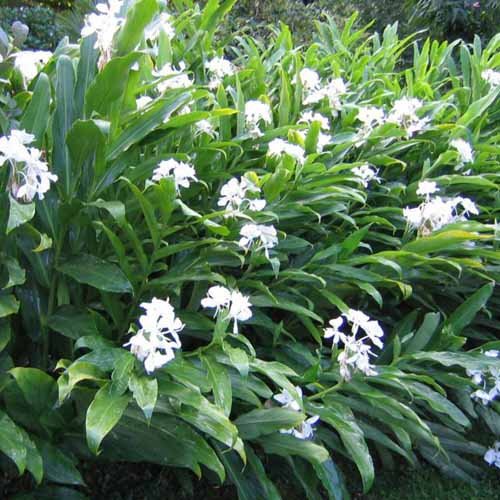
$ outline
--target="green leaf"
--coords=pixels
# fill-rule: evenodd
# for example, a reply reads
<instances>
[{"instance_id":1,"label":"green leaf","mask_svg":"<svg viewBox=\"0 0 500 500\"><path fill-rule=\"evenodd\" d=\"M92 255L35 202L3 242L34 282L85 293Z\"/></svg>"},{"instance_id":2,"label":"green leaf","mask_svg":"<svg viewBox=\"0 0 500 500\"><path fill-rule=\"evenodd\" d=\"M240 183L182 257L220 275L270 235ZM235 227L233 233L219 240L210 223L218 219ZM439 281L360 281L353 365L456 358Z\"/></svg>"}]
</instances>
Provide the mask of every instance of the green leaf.
<instances>
[{"instance_id":1,"label":"green leaf","mask_svg":"<svg viewBox=\"0 0 500 500\"><path fill-rule=\"evenodd\" d=\"M209 356L203 356L202 358L203 362L207 369L208 377L212 385L212 389L216 405L221 409L226 416L229 416L231 412L232 400L232 395L231 380L228 372L224 365L220 364L213 358Z\"/></svg>"},{"instance_id":2,"label":"green leaf","mask_svg":"<svg viewBox=\"0 0 500 500\"><path fill-rule=\"evenodd\" d=\"M49 78L45 73L40 73L36 82L31 100L21 120L20 129L32 134L35 136L35 147L40 148L42 144L44 135L49 121L47 118L49 114L49 109L51 97L51 90Z\"/></svg>"},{"instance_id":3,"label":"green leaf","mask_svg":"<svg viewBox=\"0 0 500 500\"><path fill-rule=\"evenodd\" d=\"M14 229L29 221L34 217L35 213L35 203L22 204L17 202L14 197L9 197L9 215L7 225L6 234L8 234Z\"/></svg>"},{"instance_id":4,"label":"green leaf","mask_svg":"<svg viewBox=\"0 0 500 500\"><path fill-rule=\"evenodd\" d=\"M8 283L2 288L5 289L10 288L14 286L19 285L24 283L26 278L26 273L24 269L20 267L19 262L15 259L11 257L6 257L4 261L8 274Z\"/></svg>"},{"instance_id":5,"label":"green leaf","mask_svg":"<svg viewBox=\"0 0 500 500\"><path fill-rule=\"evenodd\" d=\"M172 466L189 467L199 478L201 474L200 464L204 465L217 474L222 483L225 478L224 468L213 450L202 437L189 426L178 419L164 415L155 413L149 423L142 414L129 408L111 434L106 438L103 455L105 458L123 461L148 462Z\"/></svg>"},{"instance_id":6,"label":"green leaf","mask_svg":"<svg viewBox=\"0 0 500 500\"><path fill-rule=\"evenodd\" d=\"M14 422L10 418L7 414L0 410L0 451L9 457L16 465L21 475L26 468L27 458L27 450L24 443L23 434Z\"/></svg>"},{"instance_id":7,"label":"green leaf","mask_svg":"<svg viewBox=\"0 0 500 500\"><path fill-rule=\"evenodd\" d=\"M52 409L57 400L57 385L54 379L43 371L36 368L22 367L15 367L8 372L14 377L18 386L21 390L26 401L33 409L38 416L43 412Z\"/></svg>"},{"instance_id":8,"label":"green leaf","mask_svg":"<svg viewBox=\"0 0 500 500\"><path fill-rule=\"evenodd\" d=\"M67 55L62 55L57 59L56 74L57 78L56 83L55 96L56 106L53 118L53 123L52 132L53 138L52 161L52 169L54 173L58 175L58 185L67 198L69 198L74 187L74 180L72 177L72 168L69 153L66 144L66 137L70 129L74 119L74 97L75 75L72 61Z\"/></svg>"},{"instance_id":9,"label":"green leaf","mask_svg":"<svg viewBox=\"0 0 500 500\"><path fill-rule=\"evenodd\" d=\"M409 354L423 350L427 346L439 325L441 317L439 313L427 313L422 324L404 349L404 354Z\"/></svg>"},{"instance_id":10,"label":"green leaf","mask_svg":"<svg viewBox=\"0 0 500 500\"><path fill-rule=\"evenodd\" d=\"M91 451L97 455L101 443L103 439L116 425L119 421L128 404L130 399L129 395L122 396L110 393L110 383L107 383L97 392L87 411L86 418L86 431L87 443Z\"/></svg>"},{"instance_id":11,"label":"green leaf","mask_svg":"<svg viewBox=\"0 0 500 500\"><path fill-rule=\"evenodd\" d=\"M478 312L485 306L492 294L494 289L494 283L488 283L482 287L472 295L452 313L446 321L443 328L451 327L453 334L458 335L462 332L464 328L472 322Z\"/></svg>"},{"instance_id":12,"label":"green leaf","mask_svg":"<svg viewBox=\"0 0 500 500\"><path fill-rule=\"evenodd\" d=\"M365 493L370 489L374 479L374 468L372 458L365 440L363 432L357 423L351 409L347 406L329 400L325 406L309 404L306 405L308 412L318 415L322 421L332 426L339 434L343 444L356 464L361 475L363 483L363 489Z\"/></svg>"},{"instance_id":13,"label":"green leaf","mask_svg":"<svg viewBox=\"0 0 500 500\"><path fill-rule=\"evenodd\" d=\"M449 230L427 237L423 237L413 241L403 246L401 250L405 251L419 253L431 253L454 248L466 242L491 238L487 235L482 235L465 231L455 230Z\"/></svg>"},{"instance_id":14,"label":"green leaf","mask_svg":"<svg viewBox=\"0 0 500 500\"><path fill-rule=\"evenodd\" d=\"M268 409L256 409L239 416L234 422L238 428L240 436L244 439L254 439L260 436L274 433L282 429L290 429L299 425L304 421L305 417L303 413L292 410L280 408L272 408Z\"/></svg>"},{"instance_id":15,"label":"green leaf","mask_svg":"<svg viewBox=\"0 0 500 500\"><path fill-rule=\"evenodd\" d=\"M139 58L141 54L136 52L132 52L122 57L114 57L97 75L86 91L85 104L85 112L87 117L92 117L92 113L95 112L103 116L107 114L112 104L124 94L127 85L130 68Z\"/></svg>"},{"instance_id":16,"label":"green leaf","mask_svg":"<svg viewBox=\"0 0 500 500\"><path fill-rule=\"evenodd\" d=\"M73 257L59 266L58 270L74 279L80 283L86 284L103 291L115 293L133 293L133 288L125 275L118 266L88 254L81 254Z\"/></svg>"},{"instance_id":17,"label":"green leaf","mask_svg":"<svg viewBox=\"0 0 500 500\"><path fill-rule=\"evenodd\" d=\"M313 464L320 464L330 459L328 452L324 447L309 441L296 438L288 434L284 434L276 433L257 440L267 454L275 454L286 457L291 456L299 456L307 460Z\"/></svg>"},{"instance_id":18,"label":"green leaf","mask_svg":"<svg viewBox=\"0 0 500 500\"><path fill-rule=\"evenodd\" d=\"M158 382L156 378L151 378L144 375L140 375L132 374L129 381L129 387L137 404L144 414L147 420L150 421L156 404L158 393Z\"/></svg>"},{"instance_id":19,"label":"green leaf","mask_svg":"<svg viewBox=\"0 0 500 500\"><path fill-rule=\"evenodd\" d=\"M158 9L158 5L157 0L138 0L128 9L125 22L116 36L115 43L116 51L118 55L125 55L134 50L143 38L145 28L152 20Z\"/></svg>"},{"instance_id":20,"label":"green leaf","mask_svg":"<svg viewBox=\"0 0 500 500\"><path fill-rule=\"evenodd\" d=\"M94 317L89 312L82 310L70 305L65 305L57 309L55 313L48 317L47 324L51 329L65 336L76 340L81 337L87 336L98 335L98 332Z\"/></svg>"},{"instance_id":21,"label":"green leaf","mask_svg":"<svg viewBox=\"0 0 500 500\"><path fill-rule=\"evenodd\" d=\"M10 323L6 320L0 320L0 353L3 351L10 341L11 337L11 330Z\"/></svg>"},{"instance_id":22,"label":"green leaf","mask_svg":"<svg viewBox=\"0 0 500 500\"><path fill-rule=\"evenodd\" d=\"M66 454L60 448L53 445L47 441L41 439L37 439L37 444L43 459L43 464L44 474L47 479L58 484L71 485L79 486L85 484L81 475L76 466L77 461Z\"/></svg>"},{"instance_id":23,"label":"green leaf","mask_svg":"<svg viewBox=\"0 0 500 500\"><path fill-rule=\"evenodd\" d=\"M85 361L77 360L69 366L59 378L57 381L59 393L59 403L62 403L71 392L74 386L83 380L88 380L101 381L106 379L104 371L93 364Z\"/></svg>"},{"instance_id":24,"label":"green leaf","mask_svg":"<svg viewBox=\"0 0 500 500\"><path fill-rule=\"evenodd\" d=\"M80 56L77 69L77 77L74 97L75 113L75 117L83 119L85 95L87 90L94 78L97 72L97 64L99 56L99 51L94 47L97 35L93 34L90 36L83 38L80 47Z\"/></svg>"},{"instance_id":25,"label":"green leaf","mask_svg":"<svg viewBox=\"0 0 500 500\"><path fill-rule=\"evenodd\" d=\"M19 303L15 296L11 294L12 295L0 295L0 318L2 318L17 313L19 309Z\"/></svg>"}]
</instances>

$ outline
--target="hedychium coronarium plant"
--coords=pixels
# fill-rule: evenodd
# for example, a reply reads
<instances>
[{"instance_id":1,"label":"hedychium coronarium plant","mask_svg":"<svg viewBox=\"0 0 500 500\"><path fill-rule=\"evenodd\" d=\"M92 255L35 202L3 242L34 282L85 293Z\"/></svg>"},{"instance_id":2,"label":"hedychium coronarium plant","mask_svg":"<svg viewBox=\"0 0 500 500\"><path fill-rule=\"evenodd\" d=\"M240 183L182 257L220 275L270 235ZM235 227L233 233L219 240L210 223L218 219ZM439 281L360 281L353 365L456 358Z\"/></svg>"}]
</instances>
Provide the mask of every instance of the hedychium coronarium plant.
<instances>
[{"instance_id":1,"label":"hedychium coronarium plant","mask_svg":"<svg viewBox=\"0 0 500 500\"><path fill-rule=\"evenodd\" d=\"M86 20L79 45L62 41L53 54L24 57L13 49L1 55L0 208L0 368L0 450L38 482L83 484L75 460L98 454L105 459L179 466L235 484L240 498L281 498L273 479L285 471L314 499L320 490L336 500L347 495L341 470L346 459L356 463L365 492L372 486L376 469L400 456L413 466L423 459L456 476L471 480L481 471L467 457L482 454L489 465L498 466L499 405L498 274L498 128L499 122L498 35L486 47L428 41L413 45L413 65L400 67L401 53L412 50L412 39L399 40L395 25L372 37L354 27L354 16L342 31L330 20L318 24L317 40L309 47L295 47L287 26L280 26L269 43L239 36L227 43L214 37L215 29L235 1L209 0L202 9L191 0L178 0L166 6L156 0L102 3ZM470 440L466 432L479 420L491 430L491 448ZM65 479L54 477L55 467L66 467Z\"/></svg>"}]
</instances>

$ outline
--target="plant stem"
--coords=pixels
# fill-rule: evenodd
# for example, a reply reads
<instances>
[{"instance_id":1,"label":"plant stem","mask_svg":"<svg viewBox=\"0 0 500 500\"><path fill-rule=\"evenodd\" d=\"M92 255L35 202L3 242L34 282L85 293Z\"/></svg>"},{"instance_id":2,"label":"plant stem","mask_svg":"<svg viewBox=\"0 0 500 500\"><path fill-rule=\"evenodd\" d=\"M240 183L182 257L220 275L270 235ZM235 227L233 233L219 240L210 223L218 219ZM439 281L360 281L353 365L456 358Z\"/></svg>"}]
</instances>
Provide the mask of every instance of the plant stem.
<instances>
[{"instance_id":1,"label":"plant stem","mask_svg":"<svg viewBox=\"0 0 500 500\"><path fill-rule=\"evenodd\" d=\"M332 392L339 390L342 386L343 385L343 381L341 381L337 383L337 384L315 394L309 397L308 396L308 401L316 400L321 398Z\"/></svg>"}]
</instances>

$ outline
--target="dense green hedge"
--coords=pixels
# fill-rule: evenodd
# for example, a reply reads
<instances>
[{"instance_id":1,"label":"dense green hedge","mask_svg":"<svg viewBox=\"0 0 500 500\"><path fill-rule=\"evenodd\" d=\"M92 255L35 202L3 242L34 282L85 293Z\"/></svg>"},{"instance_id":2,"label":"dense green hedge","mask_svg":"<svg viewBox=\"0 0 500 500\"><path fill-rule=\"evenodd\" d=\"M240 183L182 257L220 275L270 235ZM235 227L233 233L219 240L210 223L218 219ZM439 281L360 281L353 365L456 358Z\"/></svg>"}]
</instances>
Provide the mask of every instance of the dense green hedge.
<instances>
[{"instance_id":1,"label":"dense green hedge","mask_svg":"<svg viewBox=\"0 0 500 500\"><path fill-rule=\"evenodd\" d=\"M26 7L21 6L17 7L0 7L0 27L10 33L10 27L14 21L20 21L27 25L30 29L29 35L25 43L25 47L37 49L53 49L63 34L56 24L54 10L48 7L42 6L32 6Z\"/></svg>"}]
</instances>

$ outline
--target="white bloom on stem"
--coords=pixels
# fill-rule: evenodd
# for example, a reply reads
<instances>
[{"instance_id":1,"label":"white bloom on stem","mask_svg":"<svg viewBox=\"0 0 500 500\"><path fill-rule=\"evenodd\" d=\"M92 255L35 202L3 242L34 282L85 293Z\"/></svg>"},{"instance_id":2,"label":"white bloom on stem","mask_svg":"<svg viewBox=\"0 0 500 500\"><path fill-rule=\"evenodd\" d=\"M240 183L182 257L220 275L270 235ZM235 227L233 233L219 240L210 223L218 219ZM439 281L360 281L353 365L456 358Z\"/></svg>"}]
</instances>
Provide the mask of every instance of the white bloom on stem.
<instances>
[{"instance_id":1,"label":"white bloom on stem","mask_svg":"<svg viewBox=\"0 0 500 500\"><path fill-rule=\"evenodd\" d=\"M216 132L213 126L210 122L210 121L206 119L203 119L198 121L195 125L196 129L196 135L205 134L213 138L215 137L217 133Z\"/></svg>"},{"instance_id":2,"label":"white bloom on stem","mask_svg":"<svg viewBox=\"0 0 500 500\"><path fill-rule=\"evenodd\" d=\"M210 80L208 85L211 90L216 89L222 82L225 76L233 75L235 69L232 63L228 60L222 57L215 57L207 62L206 61L205 66L211 76Z\"/></svg>"},{"instance_id":3,"label":"white bloom on stem","mask_svg":"<svg viewBox=\"0 0 500 500\"><path fill-rule=\"evenodd\" d=\"M460 157L462 163L469 163L474 161L474 153L472 147L470 143L462 139L455 139L450 142L450 145L456 149Z\"/></svg>"},{"instance_id":4,"label":"white bloom on stem","mask_svg":"<svg viewBox=\"0 0 500 500\"><path fill-rule=\"evenodd\" d=\"M279 138L272 140L268 145L268 150L267 154L270 156L280 156L285 153L295 159L298 163L302 165L305 161L305 151L301 146L289 143L289 142Z\"/></svg>"},{"instance_id":5,"label":"white bloom on stem","mask_svg":"<svg viewBox=\"0 0 500 500\"><path fill-rule=\"evenodd\" d=\"M375 181L380 182L380 178L378 176L378 170L374 168L367 164L362 165L352 169L353 174L357 177L362 185L366 188L371 181Z\"/></svg>"},{"instance_id":6,"label":"white bloom on stem","mask_svg":"<svg viewBox=\"0 0 500 500\"><path fill-rule=\"evenodd\" d=\"M14 54L15 59L14 66L19 70L23 77L25 83L29 83L37 75L40 70L48 61L52 57L52 53L48 51L21 51Z\"/></svg>"},{"instance_id":7,"label":"white bloom on stem","mask_svg":"<svg viewBox=\"0 0 500 500\"><path fill-rule=\"evenodd\" d=\"M332 143L332 139L330 135L321 132L318 134L317 145L317 152L320 153L324 150L324 148Z\"/></svg>"},{"instance_id":8,"label":"white bloom on stem","mask_svg":"<svg viewBox=\"0 0 500 500\"><path fill-rule=\"evenodd\" d=\"M362 122L364 126L371 129L373 127L384 123L385 119L385 114L383 109L372 106L367 106L365 107L359 107L358 112L357 119Z\"/></svg>"},{"instance_id":9,"label":"white bloom on stem","mask_svg":"<svg viewBox=\"0 0 500 500\"><path fill-rule=\"evenodd\" d=\"M490 69L486 69L488 70L484 70L481 74L482 79L489 83L492 86L500 86L500 72Z\"/></svg>"},{"instance_id":10,"label":"white bloom on stem","mask_svg":"<svg viewBox=\"0 0 500 500\"><path fill-rule=\"evenodd\" d=\"M221 315L234 321L233 330L233 334L238 334L238 321L246 321L252 317L251 304L248 296L245 296L237 290L233 290L220 286L214 286L209 289L205 298L201 300L201 305L205 308L215 308L215 315L223 314Z\"/></svg>"},{"instance_id":11,"label":"white bloom on stem","mask_svg":"<svg viewBox=\"0 0 500 500\"><path fill-rule=\"evenodd\" d=\"M494 466L500 469L500 442L495 442L492 448L488 449L484 455L484 459L490 466Z\"/></svg>"},{"instance_id":12,"label":"white bloom on stem","mask_svg":"<svg viewBox=\"0 0 500 500\"><path fill-rule=\"evenodd\" d=\"M283 389L281 393L273 395L273 398L281 404L283 408L292 410L297 411L301 411L301 405L290 393L287 389ZM303 394L302 390L300 386L295 386L295 390L298 396L300 401L302 401Z\"/></svg>"},{"instance_id":13,"label":"white bloom on stem","mask_svg":"<svg viewBox=\"0 0 500 500\"><path fill-rule=\"evenodd\" d=\"M266 200L249 198L247 193L260 193L260 189L244 176L240 180L233 178L223 185L221 189L221 196L218 201L218 206L223 207L228 211L228 215L237 215L242 210L246 208L251 211L259 211L263 210L266 204Z\"/></svg>"},{"instance_id":14,"label":"white bloom on stem","mask_svg":"<svg viewBox=\"0 0 500 500\"><path fill-rule=\"evenodd\" d=\"M223 286L214 286L208 289L207 295L201 302L202 307L207 308L214 308L215 310L214 317L223 309L228 307L231 301L231 291Z\"/></svg>"},{"instance_id":15,"label":"white bloom on stem","mask_svg":"<svg viewBox=\"0 0 500 500\"><path fill-rule=\"evenodd\" d=\"M175 37L175 30L171 22L172 16L166 12L162 12L146 27L145 31L145 35L146 39L151 40L155 40L159 37L162 32L171 40Z\"/></svg>"},{"instance_id":16,"label":"white bloom on stem","mask_svg":"<svg viewBox=\"0 0 500 500\"><path fill-rule=\"evenodd\" d=\"M27 133L23 130L12 130L9 136L4 136L0 138L0 166L8 161L11 165L12 169L10 184L13 196L18 199L30 202L38 195L39 200L44 199L44 195L50 188L50 183L58 180L57 175L51 173L48 169L47 163L41 160L42 152L36 148L27 146L33 142L35 138L32 134Z\"/></svg>"},{"instance_id":17,"label":"white bloom on stem","mask_svg":"<svg viewBox=\"0 0 500 500\"><path fill-rule=\"evenodd\" d=\"M338 317L330 320L329 323L330 327L324 328L324 338L326 339L333 338L333 344L336 345L340 342L346 343L346 335L338 329L344 324L344 318L341 316Z\"/></svg>"},{"instance_id":18,"label":"white bloom on stem","mask_svg":"<svg viewBox=\"0 0 500 500\"><path fill-rule=\"evenodd\" d=\"M314 434L314 430L313 425L319 421L319 417L317 415L304 420L301 424L295 428L289 429L280 429L280 433L286 434L290 434L299 439L303 440L307 440L312 438Z\"/></svg>"},{"instance_id":19,"label":"white bloom on stem","mask_svg":"<svg viewBox=\"0 0 500 500\"><path fill-rule=\"evenodd\" d=\"M197 181L196 172L192 165L184 162L173 159L169 159L160 162L155 170L154 170L152 178L153 181L158 181L166 177L173 177L177 192L179 192L181 187L188 188L191 181Z\"/></svg>"},{"instance_id":20,"label":"white bloom on stem","mask_svg":"<svg viewBox=\"0 0 500 500\"><path fill-rule=\"evenodd\" d=\"M147 372L150 373L164 365L174 358L174 349L181 349L181 342L178 334L185 326L180 319L176 317L174 309L170 303L168 298L164 300L153 298L151 302L139 305L147 312L139 317L139 322L141 327L133 337L123 346L131 346L131 352L143 363Z\"/></svg>"},{"instance_id":21,"label":"white bloom on stem","mask_svg":"<svg viewBox=\"0 0 500 500\"><path fill-rule=\"evenodd\" d=\"M311 111L304 111L301 115L300 119L299 119L298 123L303 123L310 124L314 122L319 122L322 130L329 130L330 127L328 119L320 113Z\"/></svg>"},{"instance_id":22,"label":"white bloom on stem","mask_svg":"<svg viewBox=\"0 0 500 500\"><path fill-rule=\"evenodd\" d=\"M102 67L111 57L114 36L123 24L124 18L120 15L123 5L123 0L108 0L108 3L100 3L96 5L96 9L99 13L92 13L86 16L84 21L84 25L81 31L81 37L87 37L95 33L97 38L93 48L100 50L101 55L98 66Z\"/></svg>"},{"instance_id":23,"label":"white bloom on stem","mask_svg":"<svg viewBox=\"0 0 500 500\"><path fill-rule=\"evenodd\" d=\"M419 99L404 97L399 99L394 102L393 107L387 118L388 122L394 123L406 130L407 137L411 137L415 133L423 130L430 120L428 117L419 118L416 113L424 104Z\"/></svg>"},{"instance_id":24,"label":"white bloom on stem","mask_svg":"<svg viewBox=\"0 0 500 500\"><path fill-rule=\"evenodd\" d=\"M413 208L407 207L403 210L403 215L406 219L409 226L417 229L422 225L423 219L422 211L420 207Z\"/></svg>"},{"instance_id":25,"label":"white bloom on stem","mask_svg":"<svg viewBox=\"0 0 500 500\"><path fill-rule=\"evenodd\" d=\"M186 66L182 60L179 64L179 69L175 69L171 64L167 63L160 69L152 72L153 76L161 79L157 85L157 90L161 94L170 89L188 88L192 86L193 82L187 74L185 74Z\"/></svg>"},{"instance_id":26,"label":"white bloom on stem","mask_svg":"<svg viewBox=\"0 0 500 500\"><path fill-rule=\"evenodd\" d=\"M300 81L305 91L309 92L311 91L318 90L321 86L321 80L319 74L315 71L309 68L303 68L299 73Z\"/></svg>"},{"instance_id":27,"label":"white bloom on stem","mask_svg":"<svg viewBox=\"0 0 500 500\"><path fill-rule=\"evenodd\" d=\"M249 135L253 138L257 138L263 135L259 127L259 123L272 124L272 113L269 105L259 100L250 100L245 103L245 121Z\"/></svg>"},{"instance_id":28,"label":"white bloom on stem","mask_svg":"<svg viewBox=\"0 0 500 500\"><path fill-rule=\"evenodd\" d=\"M437 187L437 183L433 181L425 181L425 180L419 182L416 192L417 195L429 198L430 195L435 193L439 191L439 188Z\"/></svg>"},{"instance_id":29,"label":"white bloom on stem","mask_svg":"<svg viewBox=\"0 0 500 500\"><path fill-rule=\"evenodd\" d=\"M484 355L488 357L499 357L500 355L500 351L496 350L489 350L484 352Z\"/></svg>"},{"instance_id":30,"label":"white bloom on stem","mask_svg":"<svg viewBox=\"0 0 500 500\"><path fill-rule=\"evenodd\" d=\"M256 246L255 250L258 251L264 248L265 255L269 260L269 250L275 247L278 243L277 231L273 225L266 226L252 223L248 223L243 226L240 231L240 235L239 246L248 251L252 246Z\"/></svg>"},{"instance_id":31,"label":"white bloom on stem","mask_svg":"<svg viewBox=\"0 0 500 500\"><path fill-rule=\"evenodd\" d=\"M141 110L145 108L149 104L154 100L151 97L147 96L142 96L136 99L136 105L138 110Z\"/></svg>"}]
</instances>

